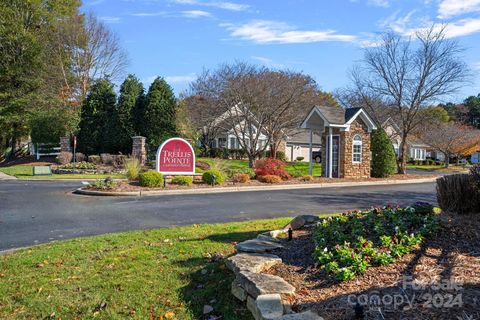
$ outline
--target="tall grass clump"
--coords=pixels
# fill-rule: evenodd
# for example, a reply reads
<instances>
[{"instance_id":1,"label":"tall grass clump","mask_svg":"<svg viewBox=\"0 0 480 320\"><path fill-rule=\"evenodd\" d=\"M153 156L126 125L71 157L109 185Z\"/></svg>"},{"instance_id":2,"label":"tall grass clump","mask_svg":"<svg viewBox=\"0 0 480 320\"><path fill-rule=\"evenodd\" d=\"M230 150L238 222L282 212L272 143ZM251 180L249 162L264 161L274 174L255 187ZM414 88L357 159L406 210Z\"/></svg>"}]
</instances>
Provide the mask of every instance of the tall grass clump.
<instances>
[{"instance_id":1,"label":"tall grass clump","mask_svg":"<svg viewBox=\"0 0 480 320\"><path fill-rule=\"evenodd\" d=\"M139 159L135 158L136 157L132 157L124 160L124 165L126 172L126 176L128 180L133 181L137 180L139 176L141 169L141 165Z\"/></svg>"},{"instance_id":2,"label":"tall grass clump","mask_svg":"<svg viewBox=\"0 0 480 320\"><path fill-rule=\"evenodd\" d=\"M473 167L470 174L459 174L447 175L438 179L436 188L437 192L437 200L439 205L442 210L461 214L474 213L480 213L480 190L478 186L480 185L474 173Z\"/></svg>"}]
</instances>

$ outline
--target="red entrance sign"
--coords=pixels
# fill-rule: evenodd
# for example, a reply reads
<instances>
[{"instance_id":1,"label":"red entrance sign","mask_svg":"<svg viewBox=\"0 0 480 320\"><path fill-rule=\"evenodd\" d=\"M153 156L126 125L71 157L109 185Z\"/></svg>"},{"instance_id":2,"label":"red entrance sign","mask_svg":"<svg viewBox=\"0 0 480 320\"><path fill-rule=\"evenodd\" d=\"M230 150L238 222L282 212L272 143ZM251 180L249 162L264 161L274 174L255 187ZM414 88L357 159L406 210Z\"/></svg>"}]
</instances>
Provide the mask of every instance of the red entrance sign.
<instances>
[{"instance_id":1,"label":"red entrance sign","mask_svg":"<svg viewBox=\"0 0 480 320\"><path fill-rule=\"evenodd\" d=\"M163 174L195 174L195 153L190 143L183 139L179 138L172 138L167 140L159 147L157 152L156 167L157 171Z\"/></svg>"}]
</instances>

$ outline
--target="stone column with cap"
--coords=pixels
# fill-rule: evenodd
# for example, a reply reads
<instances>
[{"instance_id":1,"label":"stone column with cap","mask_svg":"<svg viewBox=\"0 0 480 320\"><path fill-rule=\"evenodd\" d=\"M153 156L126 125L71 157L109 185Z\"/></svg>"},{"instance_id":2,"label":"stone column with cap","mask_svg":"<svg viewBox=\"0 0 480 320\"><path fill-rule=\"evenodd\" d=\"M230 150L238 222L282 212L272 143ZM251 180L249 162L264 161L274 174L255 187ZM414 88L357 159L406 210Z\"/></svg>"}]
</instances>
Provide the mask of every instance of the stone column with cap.
<instances>
[{"instance_id":1,"label":"stone column with cap","mask_svg":"<svg viewBox=\"0 0 480 320\"><path fill-rule=\"evenodd\" d=\"M133 142L132 145L132 156L138 159L139 159L140 162L142 166L145 165L146 157L146 148L145 146L146 138L142 136L136 136L132 137Z\"/></svg>"},{"instance_id":2,"label":"stone column with cap","mask_svg":"<svg viewBox=\"0 0 480 320\"><path fill-rule=\"evenodd\" d=\"M63 136L65 137L60 137L60 144L61 152L72 152L72 149L71 140L69 136Z\"/></svg>"}]
</instances>

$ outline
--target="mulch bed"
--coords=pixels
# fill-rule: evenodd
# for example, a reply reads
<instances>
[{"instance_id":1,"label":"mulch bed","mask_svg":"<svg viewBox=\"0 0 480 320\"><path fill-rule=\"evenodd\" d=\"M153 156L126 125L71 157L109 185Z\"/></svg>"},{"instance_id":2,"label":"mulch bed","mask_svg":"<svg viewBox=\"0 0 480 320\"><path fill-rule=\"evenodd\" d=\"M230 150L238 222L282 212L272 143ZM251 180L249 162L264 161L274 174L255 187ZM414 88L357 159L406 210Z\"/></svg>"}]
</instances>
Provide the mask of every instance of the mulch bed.
<instances>
[{"instance_id":1,"label":"mulch bed","mask_svg":"<svg viewBox=\"0 0 480 320\"><path fill-rule=\"evenodd\" d=\"M427 239L422 246L388 266L368 268L364 275L358 277L351 281L341 283L333 279L317 266L312 256L314 246L311 236L311 230L294 231L294 239L283 249L273 252L283 258L283 263L272 268L268 273L280 276L297 288L297 294L293 309L297 311L313 309L326 319L355 319L354 303L371 301L362 308L366 319L480 319L480 214L465 216L441 214L441 227L435 238ZM446 288L448 279L459 285L455 288ZM412 277L417 287L413 288L410 281L404 282L405 277Z\"/></svg>"},{"instance_id":2,"label":"mulch bed","mask_svg":"<svg viewBox=\"0 0 480 320\"><path fill-rule=\"evenodd\" d=\"M334 178L332 179L320 177L315 177L313 180L307 181L302 180L302 178L296 178L279 183L274 185L312 184L317 183L354 182L364 181L362 182L372 181L397 180L403 180L422 179L436 176L437 175L417 174L410 174L408 175L398 175L392 176L387 179L378 178L352 179L338 179ZM136 182L120 182L114 189L106 190L101 190L104 191L118 192L129 191L137 191L160 190L164 189L163 187L159 188L150 188L142 187ZM230 187L255 186L267 186L272 184L263 183L257 180L252 180L247 183L234 183L230 181L225 182L223 185L215 186L215 188ZM181 186L168 183L167 184L166 190L189 189L212 188L212 186L195 181L192 186Z\"/></svg>"}]
</instances>

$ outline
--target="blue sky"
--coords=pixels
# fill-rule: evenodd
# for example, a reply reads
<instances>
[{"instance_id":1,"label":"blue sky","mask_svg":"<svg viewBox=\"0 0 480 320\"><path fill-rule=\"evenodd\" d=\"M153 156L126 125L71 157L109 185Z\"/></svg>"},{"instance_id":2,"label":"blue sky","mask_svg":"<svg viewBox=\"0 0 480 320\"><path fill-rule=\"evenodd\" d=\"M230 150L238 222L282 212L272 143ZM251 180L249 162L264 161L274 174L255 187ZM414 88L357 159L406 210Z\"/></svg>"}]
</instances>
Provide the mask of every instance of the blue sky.
<instances>
[{"instance_id":1,"label":"blue sky","mask_svg":"<svg viewBox=\"0 0 480 320\"><path fill-rule=\"evenodd\" d=\"M177 94L188 88L188 84L205 68L211 69L222 63L238 60L261 64L275 68L286 68L307 73L314 77L323 90L330 91L349 84L348 71L362 56L363 48L372 44L377 33L390 29L407 36L416 30L432 23L448 23L447 35L457 40L467 49L463 56L475 74L472 84L465 87L453 100L462 100L465 96L480 93L480 0L260 0L256 1L188 0L84 0L82 11L92 11L110 26L117 33L129 54L130 61L128 72L136 74L147 86L156 76L162 76L171 84Z\"/></svg>"}]
</instances>

